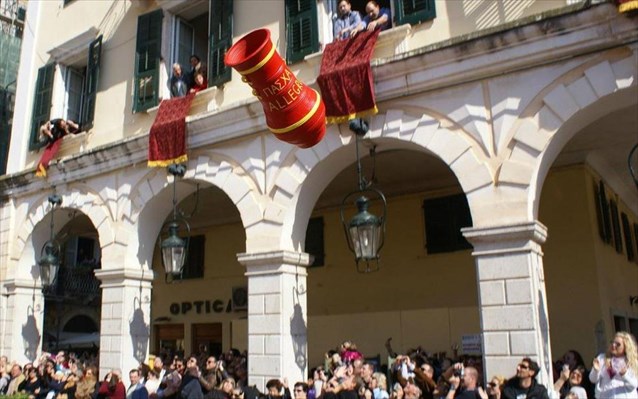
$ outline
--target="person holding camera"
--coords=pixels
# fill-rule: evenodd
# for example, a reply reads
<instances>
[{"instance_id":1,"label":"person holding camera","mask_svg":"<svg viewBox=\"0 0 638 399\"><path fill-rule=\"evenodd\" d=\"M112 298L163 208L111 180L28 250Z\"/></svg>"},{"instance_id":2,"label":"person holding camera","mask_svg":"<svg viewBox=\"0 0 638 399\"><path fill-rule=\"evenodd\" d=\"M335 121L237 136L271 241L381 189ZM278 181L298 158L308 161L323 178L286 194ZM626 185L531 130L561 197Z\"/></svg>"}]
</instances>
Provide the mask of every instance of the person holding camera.
<instances>
[{"instance_id":1,"label":"person holding camera","mask_svg":"<svg viewBox=\"0 0 638 399\"><path fill-rule=\"evenodd\" d=\"M121 380L121 372L117 369L113 369L106 375L99 388L98 392L99 396L108 399L126 399L126 389L124 385Z\"/></svg>"},{"instance_id":2,"label":"person holding camera","mask_svg":"<svg viewBox=\"0 0 638 399\"><path fill-rule=\"evenodd\" d=\"M199 381L201 385L204 392L210 392L216 387L225 379L229 377L229 376L225 369L223 360L217 360L215 356L209 356L206 360L204 373L199 377Z\"/></svg>"},{"instance_id":3,"label":"person holding camera","mask_svg":"<svg viewBox=\"0 0 638 399\"><path fill-rule=\"evenodd\" d=\"M446 399L488 399L487 393L478 385L479 377L477 369L473 367L463 367L462 363L458 363L453 366L454 370L452 375L449 379L450 387Z\"/></svg>"}]
</instances>

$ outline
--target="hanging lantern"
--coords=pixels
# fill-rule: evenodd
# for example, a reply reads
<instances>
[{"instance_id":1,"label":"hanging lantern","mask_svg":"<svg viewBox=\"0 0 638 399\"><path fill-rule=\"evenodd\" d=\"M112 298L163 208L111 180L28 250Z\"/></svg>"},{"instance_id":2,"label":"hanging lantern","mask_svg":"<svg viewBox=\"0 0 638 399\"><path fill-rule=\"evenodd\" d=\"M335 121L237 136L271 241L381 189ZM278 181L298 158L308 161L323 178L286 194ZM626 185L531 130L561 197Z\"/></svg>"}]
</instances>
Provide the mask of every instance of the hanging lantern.
<instances>
[{"instance_id":1,"label":"hanging lantern","mask_svg":"<svg viewBox=\"0 0 638 399\"><path fill-rule=\"evenodd\" d=\"M276 50L270 39L270 31L266 29L258 29L248 34L236 42L226 53L224 60L226 65L235 69L242 75L242 81L249 84L253 90L253 94L261 101L264 111L268 128L279 139L303 148L309 148L320 142L325 133L325 106L319 93L315 90L310 88L297 79Z\"/></svg>"},{"instance_id":2,"label":"hanging lantern","mask_svg":"<svg viewBox=\"0 0 638 399\"><path fill-rule=\"evenodd\" d=\"M48 197L48 200L52 207L51 211L50 226L50 238L43 246L41 250L41 256L38 262L43 290L46 290L55 284L58 274L60 266L60 258L61 248L59 243L54 238L54 221L53 217L55 206L61 205L63 199L58 195L55 194Z\"/></svg>"},{"instance_id":3,"label":"hanging lantern","mask_svg":"<svg viewBox=\"0 0 638 399\"><path fill-rule=\"evenodd\" d=\"M162 241L161 246L163 264L167 275L177 276L181 274L185 263L187 245L185 240L181 239L178 235L178 224L174 221L169 224L169 237Z\"/></svg>"},{"instance_id":4,"label":"hanging lantern","mask_svg":"<svg viewBox=\"0 0 638 399\"><path fill-rule=\"evenodd\" d=\"M374 188L370 187L371 183L366 182L362 175L358 148L360 137L365 135L369 129L364 120L356 120L350 122L350 128L356 135L355 145L358 182L358 190L351 192L343 199L340 210L340 216L349 249L354 253L358 272L366 273L379 270L380 251L384 245L385 235L385 225L387 209L386 199L382 192ZM373 194L383 203L383 214L379 217L369 212L370 199L364 193ZM346 205L355 195L357 212L349 221L345 220ZM375 153L371 151L373 158Z\"/></svg>"},{"instance_id":5,"label":"hanging lantern","mask_svg":"<svg viewBox=\"0 0 638 399\"><path fill-rule=\"evenodd\" d=\"M173 196L172 203L173 209L171 221L164 224L162 231L168 230L168 237L161 241L160 246L163 266L165 271L165 282L171 282L182 275L183 270L187 257L190 238L190 225L177 208L176 185L178 177L183 177L186 171L185 165L181 164L173 164L168 167L168 171L173 177ZM184 239L178 236L178 232L181 226L187 231L187 237ZM197 195L199 194L199 186L198 188Z\"/></svg>"}]
</instances>

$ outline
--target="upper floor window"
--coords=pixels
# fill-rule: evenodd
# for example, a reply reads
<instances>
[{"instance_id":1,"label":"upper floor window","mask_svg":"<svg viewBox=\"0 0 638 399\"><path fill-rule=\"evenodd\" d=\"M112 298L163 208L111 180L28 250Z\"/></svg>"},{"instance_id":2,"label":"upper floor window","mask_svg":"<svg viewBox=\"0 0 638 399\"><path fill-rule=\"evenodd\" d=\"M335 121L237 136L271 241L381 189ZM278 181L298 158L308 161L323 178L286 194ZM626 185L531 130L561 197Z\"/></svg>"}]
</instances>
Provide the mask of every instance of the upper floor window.
<instances>
[{"instance_id":1,"label":"upper floor window","mask_svg":"<svg viewBox=\"0 0 638 399\"><path fill-rule=\"evenodd\" d=\"M34 149L43 145L39 137L39 127L53 118L60 118L69 119L79 124L82 130L87 130L93 127L101 57L102 37L101 35L89 43L88 50L83 46L79 46L76 51L69 52L67 44L59 46L49 53L60 62L47 64L39 69L36 84L30 134L30 149ZM84 37L94 35L94 31L88 31L68 42L83 41Z\"/></svg>"},{"instance_id":2,"label":"upper floor window","mask_svg":"<svg viewBox=\"0 0 638 399\"><path fill-rule=\"evenodd\" d=\"M473 226L468 203L464 194L459 194L450 196L423 200L423 206L425 221L426 245L428 254L450 252L472 248L461 232L461 228Z\"/></svg>"},{"instance_id":3,"label":"upper floor window","mask_svg":"<svg viewBox=\"0 0 638 399\"><path fill-rule=\"evenodd\" d=\"M285 9L287 38L287 45L286 62L289 64L302 60L305 56L319 51L319 45L317 15L317 5L316 0L286 0L285 5Z\"/></svg>"},{"instance_id":4,"label":"upper floor window","mask_svg":"<svg viewBox=\"0 0 638 399\"><path fill-rule=\"evenodd\" d=\"M202 71L207 75L208 87L220 85L231 80L231 70L225 66L223 59L225 52L232 44L233 0L192 0L187 3L164 0L159 2L163 8L138 17L135 74L135 93L133 111L140 112L157 105L160 99L168 95L167 86L172 63L179 63L184 73L191 73L191 56L195 55L200 58ZM166 69L166 77L161 76L162 68Z\"/></svg>"},{"instance_id":5,"label":"upper floor window","mask_svg":"<svg viewBox=\"0 0 638 399\"><path fill-rule=\"evenodd\" d=\"M395 0L396 23L400 25L408 23L413 25L436 18L435 4L434 0Z\"/></svg>"}]
</instances>

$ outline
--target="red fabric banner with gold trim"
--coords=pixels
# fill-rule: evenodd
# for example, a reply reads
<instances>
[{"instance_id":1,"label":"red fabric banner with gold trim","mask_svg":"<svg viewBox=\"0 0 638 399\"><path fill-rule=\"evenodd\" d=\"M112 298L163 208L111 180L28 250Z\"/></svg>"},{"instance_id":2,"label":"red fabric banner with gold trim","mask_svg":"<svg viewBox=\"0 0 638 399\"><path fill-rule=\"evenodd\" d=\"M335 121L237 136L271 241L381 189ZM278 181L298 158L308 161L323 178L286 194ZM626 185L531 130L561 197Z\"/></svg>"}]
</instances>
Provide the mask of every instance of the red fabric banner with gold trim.
<instances>
[{"instance_id":1,"label":"red fabric banner with gold trim","mask_svg":"<svg viewBox=\"0 0 638 399\"><path fill-rule=\"evenodd\" d=\"M341 123L356 118L378 113L375 100L374 85L370 61L380 30L376 30L372 32L360 32L353 38L334 42L326 46L324 50L320 73L317 79L326 108L326 119L328 123Z\"/></svg>"},{"instance_id":2,"label":"red fabric banner with gold trim","mask_svg":"<svg viewBox=\"0 0 638 399\"><path fill-rule=\"evenodd\" d=\"M56 155L62 143L62 137L61 137L46 146L44 151L37 166L35 175L38 177L47 177L47 172L48 166L50 162Z\"/></svg>"},{"instance_id":3,"label":"red fabric banner with gold trim","mask_svg":"<svg viewBox=\"0 0 638 399\"><path fill-rule=\"evenodd\" d=\"M148 167L163 167L173 164L182 163L188 160L186 153L186 123L185 119L189 111L191 103L196 93L191 93L184 97L179 97L163 100L160 104L157 116L151 128L149 138Z\"/></svg>"},{"instance_id":4,"label":"red fabric banner with gold trim","mask_svg":"<svg viewBox=\"0 0 638 399\"><path fill-rule=\"evenodd\" d=\"M638 0L617 0L619 12L624 13L636 10L638 10Z\"/></svg>"}]
</instances>

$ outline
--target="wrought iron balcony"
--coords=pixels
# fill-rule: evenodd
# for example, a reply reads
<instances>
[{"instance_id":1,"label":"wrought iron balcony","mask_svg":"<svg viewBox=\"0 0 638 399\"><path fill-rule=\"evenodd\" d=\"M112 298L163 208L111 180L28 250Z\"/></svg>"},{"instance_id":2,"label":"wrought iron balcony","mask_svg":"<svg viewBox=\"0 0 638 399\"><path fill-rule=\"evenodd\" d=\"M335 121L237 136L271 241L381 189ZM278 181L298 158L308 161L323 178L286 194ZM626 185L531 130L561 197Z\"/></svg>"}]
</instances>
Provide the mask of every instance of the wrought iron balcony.
<instances>
[{"instance_id":1,"label":"wrought iron balcony","mask_svg":"<svg viewBox=\"0 0 638 399\"><path fill-rule=\"evenodd\" d=\"M45 298L52 300L89 304L100 297L100 282L95 276L93 267L79 266L72 268L64 267L60 268L57 280L55 284L44 291Z\"/></svg>"}]
</instances>

